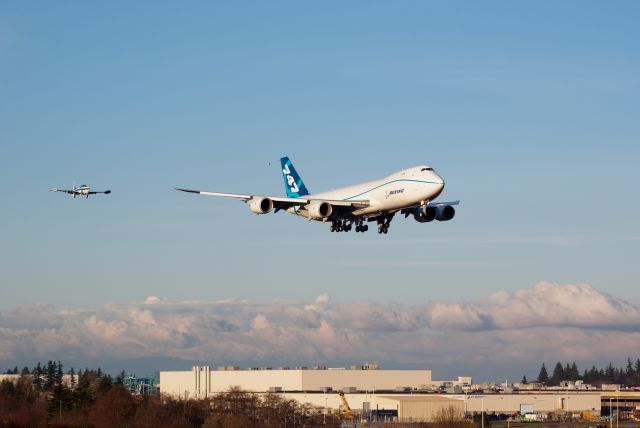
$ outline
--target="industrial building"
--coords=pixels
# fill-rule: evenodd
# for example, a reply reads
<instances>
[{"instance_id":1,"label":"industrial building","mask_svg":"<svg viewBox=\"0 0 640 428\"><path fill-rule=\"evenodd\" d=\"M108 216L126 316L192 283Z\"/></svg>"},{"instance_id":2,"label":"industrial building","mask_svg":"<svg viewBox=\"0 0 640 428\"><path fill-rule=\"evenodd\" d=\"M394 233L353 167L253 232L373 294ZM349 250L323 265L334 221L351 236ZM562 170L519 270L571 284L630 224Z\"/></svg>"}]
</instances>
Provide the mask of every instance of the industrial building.
<instances>
[{"instance_id":1,"label":"industrial building","mask_svg":"<svg viewBox=\"0 0 640 428\"><path fill-rule=\"evenodd\" d=\"M350 369L342 368L317 368L309 369L305 367L273 369L269 368L241 370L236 367L226 367L212 370L207 366L196 366L190 371L170 371L160 372L161 393L186 399L193 398L205 398L213 394L226 391L235 386L247 391L258 392L301 392L312 391L316 392L341 390L346 392L365 391L400 391L433 388L433 383L430 370L380 370L375 366L367 366Z\"/></svg>"},{"instance_id":2,"label":"industrial building","mask_svg":"<svg viewBox=\"0 0 640 428\"><path fill-rule=\"evenodd\" d=\"M451 409L460 414L469 414L485 412L499 414L564 412L579 415L586 412L593 415L599 415L601 411L601 395L599 391L529 391L517 393L456 393L452 394L434 393L443 384L457 391L471 385L471 377L462 377L452 381L433 381L431 370L382 370L374 366L347 368L308 368L251 369L241 370L236 367L224 367L213 371L207 366L197 366L189 371L170 371L160 372L160 388L161 394L183 399L207 398L235 387L255 393L278 392L287 398L312 405L323 411L339 412L347 405L356 413L363 415L388 415L400 421L432 421L443 408Z\"/></svg>"}]
</instances>

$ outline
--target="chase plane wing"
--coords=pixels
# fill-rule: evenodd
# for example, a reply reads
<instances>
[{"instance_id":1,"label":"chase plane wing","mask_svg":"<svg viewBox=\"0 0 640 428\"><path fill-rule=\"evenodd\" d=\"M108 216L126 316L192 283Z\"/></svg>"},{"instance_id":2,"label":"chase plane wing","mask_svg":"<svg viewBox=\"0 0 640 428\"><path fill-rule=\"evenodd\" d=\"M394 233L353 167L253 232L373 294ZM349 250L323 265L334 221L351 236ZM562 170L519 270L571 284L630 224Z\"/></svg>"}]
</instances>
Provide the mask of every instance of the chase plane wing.
<instances>
[{"instance_id":1,"label":"chase plane wing","mask_svg":"<svg viewBox=\"0 0 640 428\"><path fill-rule=\"evenodd\" d=\"M72 190L64 189L53 188L49 190L53 192L61 192L69 194L73 194L76 193Z\"/></svg>"}]
</instances>

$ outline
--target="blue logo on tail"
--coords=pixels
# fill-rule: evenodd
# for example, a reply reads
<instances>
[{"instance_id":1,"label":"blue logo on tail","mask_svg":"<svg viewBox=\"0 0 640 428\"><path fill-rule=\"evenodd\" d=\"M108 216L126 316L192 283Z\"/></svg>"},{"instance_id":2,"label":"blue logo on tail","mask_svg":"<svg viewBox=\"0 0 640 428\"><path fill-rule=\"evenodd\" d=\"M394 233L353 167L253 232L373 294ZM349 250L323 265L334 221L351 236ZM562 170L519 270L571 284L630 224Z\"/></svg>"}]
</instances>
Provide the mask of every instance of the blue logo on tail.
<instances>
[{"instance_id":1,"label":"blue logo on tail","mask_svg":"<svg viewBox=\"0 0 640 428\"><path fill-rule=\"evenodd\" d=\"M284 181L287 197L296 198L310 194L288 157L282 157L281 162L282 170Z\"/></svg>"}]
</instances>

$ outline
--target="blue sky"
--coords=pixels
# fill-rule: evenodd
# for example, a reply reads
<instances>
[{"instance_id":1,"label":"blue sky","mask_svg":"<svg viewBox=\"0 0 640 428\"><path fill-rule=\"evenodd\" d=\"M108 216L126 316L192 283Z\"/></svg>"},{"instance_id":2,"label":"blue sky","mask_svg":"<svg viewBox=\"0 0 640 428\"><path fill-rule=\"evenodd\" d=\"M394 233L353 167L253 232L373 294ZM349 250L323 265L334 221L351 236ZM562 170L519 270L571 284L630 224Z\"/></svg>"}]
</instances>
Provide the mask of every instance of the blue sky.
<instances>
[{"instance_id":1,"label":"blue sky","mask_svg":"<svg viewBox=\"0 0 640 428\"><path fill-rule=\"evenodd\" d=\"M601 291L638 304L639 204L636 174L640 153L640 50L640 6L635 2L413 2L211 2L5 3L0 8L0 177L5 190L0 217L0 310L43 303L70 309L94 308L113 302L140 302L152 295L175 301L228 299L312 301L324 292L340 303L364 301L405 305L480 299L493 293L529 288L541 280L562 284L588 283ZM255 217L240 202L182 194L171 190L176 186L245 193L283 194L278 157L289 154L311 192L376 178L408 166L430 163L447 182L442 198L463 201L453 222L428 225L395 218L389 234L330 234L327 227L283 214ZM48 188L70 186L74 181L112 190L111 196L78 200L47 192Z\"/></svg>"}]
</instances>

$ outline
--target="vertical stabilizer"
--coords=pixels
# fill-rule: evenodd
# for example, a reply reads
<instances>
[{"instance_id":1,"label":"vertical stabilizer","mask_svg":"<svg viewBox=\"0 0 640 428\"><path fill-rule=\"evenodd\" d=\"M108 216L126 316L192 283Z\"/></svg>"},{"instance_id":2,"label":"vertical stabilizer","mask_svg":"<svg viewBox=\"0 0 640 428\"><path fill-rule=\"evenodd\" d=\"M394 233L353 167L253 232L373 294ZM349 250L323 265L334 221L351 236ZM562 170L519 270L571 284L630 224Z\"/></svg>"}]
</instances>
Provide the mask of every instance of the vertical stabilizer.
<instances>
[{"instance_id":1,"label":"vertical stabilizer","mask_svg":"<svg viewBox=\"0 0 640 428\"><path fill-rule=\"evenodd\" d=\"M293 165L288 157L282 157L281 162L282 170L287 197L296 198L310 194L307 189L302 180L295 169Z\"/></svg>"}]
</instances>

